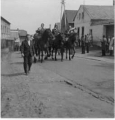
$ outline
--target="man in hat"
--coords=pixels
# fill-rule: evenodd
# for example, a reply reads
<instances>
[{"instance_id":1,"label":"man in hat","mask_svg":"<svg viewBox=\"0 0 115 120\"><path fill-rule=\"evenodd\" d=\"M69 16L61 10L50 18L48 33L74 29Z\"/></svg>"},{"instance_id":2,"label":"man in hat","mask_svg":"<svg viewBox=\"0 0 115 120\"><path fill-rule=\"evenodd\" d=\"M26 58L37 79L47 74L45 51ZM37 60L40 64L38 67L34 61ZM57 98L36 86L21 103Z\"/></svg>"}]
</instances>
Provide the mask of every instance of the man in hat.
<instances>
[{"instance_id":1,"label":"man in hat","mask_svg":"<svg viewBox=\"0 0 115 120\"><path fill-rule=\"evenodd\" d=\"M32 43L30 35L27 35L26 38L22 43L21 52L22 56L24 59L24 70L27 76L29 72L31 70L32 62L32 58L34 55L35 54L33 42Z\"/></svg>"}]
</instances>

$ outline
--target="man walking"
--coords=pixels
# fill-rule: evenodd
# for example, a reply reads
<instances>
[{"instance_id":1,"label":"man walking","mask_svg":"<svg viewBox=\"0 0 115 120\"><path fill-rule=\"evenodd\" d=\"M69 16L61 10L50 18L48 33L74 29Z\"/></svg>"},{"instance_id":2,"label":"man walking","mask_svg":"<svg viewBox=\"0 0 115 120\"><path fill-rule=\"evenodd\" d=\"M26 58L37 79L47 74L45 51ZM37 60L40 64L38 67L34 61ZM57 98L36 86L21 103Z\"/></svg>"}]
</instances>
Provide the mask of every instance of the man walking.
<instances>
[{"instance_id":1,"label":"man walking","mask_svg":"<svg viewBox=\"0 0 115 120\"><path fill-rule=\"evenodd\" d=\"M31 68L32 64L32 56L35 54L33 42L32 43L30 35L27 35L26 39L22 42L21 52L24 59L24 70L27 76Z\"/></svg>"}]
</instances>

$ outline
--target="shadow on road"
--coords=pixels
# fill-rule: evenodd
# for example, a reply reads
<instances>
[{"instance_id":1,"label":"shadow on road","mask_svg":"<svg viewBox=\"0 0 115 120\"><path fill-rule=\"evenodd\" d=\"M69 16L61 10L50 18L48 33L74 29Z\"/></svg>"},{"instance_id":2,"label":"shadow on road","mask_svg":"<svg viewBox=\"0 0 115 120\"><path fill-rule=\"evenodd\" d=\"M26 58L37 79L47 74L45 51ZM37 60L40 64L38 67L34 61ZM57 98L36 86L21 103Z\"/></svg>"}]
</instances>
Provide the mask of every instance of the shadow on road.
<instances>
[{"instance_id":1,"label":"shadow on road","mask_svg":"<svg viewBox=\"0 0 115 120\"><path fill-rule=\"evenodd\" d=\"M103 63L96 65L94 65L92 66L98 67L102 67L104 70L105 68L114 70L114 63L108 63L110 64Z\"/></svg>"},{"instance_id":2,"label":"shadow on road","mask_svg":"<svg viewBox=\"0 0 115 120\"><path fill-rule=\"evenodd\" d=\"M23 64L23 62L16 62L14 63L9 63L12 64Z\"/></svg>"},{"instance_id":3,"label":"shadow on road","mask_svg":"<svg viewBox=\"0 0 115 120\"><path fill-rule=\"evenodd\" d=\"M9 74L1 74L1 76L6 77L11 77L24 75L24 71L23 73L19 73Z\"/></svg>"}]
</instances>

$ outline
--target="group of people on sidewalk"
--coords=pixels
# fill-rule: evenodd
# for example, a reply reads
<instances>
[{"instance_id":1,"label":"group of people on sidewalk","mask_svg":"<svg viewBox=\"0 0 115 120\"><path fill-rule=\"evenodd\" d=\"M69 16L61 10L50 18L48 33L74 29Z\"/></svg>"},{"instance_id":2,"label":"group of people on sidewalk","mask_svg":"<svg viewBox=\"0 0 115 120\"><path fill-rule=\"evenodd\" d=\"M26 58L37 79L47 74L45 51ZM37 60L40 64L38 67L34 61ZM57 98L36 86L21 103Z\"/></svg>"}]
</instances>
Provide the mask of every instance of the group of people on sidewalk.
<instances>
[{"instance_id":1,"label":"group of people on sidewalk","mask_svg":"<svg viewBox=\"0 0 115 120\"><path fill-rule=\"evenodd\" d=\"M115 37L110 37L106 38L104 34L103 37L103 39L101 41L102 52L102 56L106 56L106 53L109 53L111 57L113 55L114 49L114 43Z\"/></svg>"},{"instance_id":2,"label":"group of people on sidewalk","mask_svg":"<svg viewBox=\"0 0 115 120\"><path fill-rule=\"evenodd\" d=\"M82 49L82 54L85 54L85 50L86 50L88 54L89 52L89 47L92 46L92 36L89 34L86 35L81 37L81 49L82 47L81 51Z\"/></svg>"}]
</instances>

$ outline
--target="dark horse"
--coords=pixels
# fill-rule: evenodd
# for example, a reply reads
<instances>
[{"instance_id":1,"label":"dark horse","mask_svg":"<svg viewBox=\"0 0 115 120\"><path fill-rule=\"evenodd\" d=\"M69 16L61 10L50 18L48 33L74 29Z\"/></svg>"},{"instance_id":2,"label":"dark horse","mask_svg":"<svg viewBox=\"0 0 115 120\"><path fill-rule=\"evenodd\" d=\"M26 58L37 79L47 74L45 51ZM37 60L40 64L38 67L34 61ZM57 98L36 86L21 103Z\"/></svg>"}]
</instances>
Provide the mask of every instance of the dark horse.
<instances>
[{"instance_id":1,"label":"dark horse","mask_svg":"<svg viewBox=\"0 0 115 120\"><path fill-rule=\"evenodd\" d=\"M55 62L57 60L57 56L56 58L57 55L57 51L60 50L61 54L61 61L63 61L63 57L64 47L64 41L63 36L60 32L58 35L56 35L54 40L50 41L50 44L52 49L51 53L52 51L52 59L54 59L53 56L53 52L55 51Z\"/></svg>"},{"instance_id":2,"label":"dark horse","mask_svg":"<svg viewBox=\"0 0 115 120\"><path fill-rule=\"evenodd\" d=\"M44 57L43 52L47 53L47 56L46 54L45 59L47 59L48 55L49 40L55 39L54 38L54 37L50 29L45 29L45 30L42 35L43 36L39 36L39 33L38 36L37 35L36 39L34 39L34 45L36 48L36 55L39 55L39 58L42 64L43 61L43 55Z\"/></svg>"},{"instance_id":3,"label":"dark horse","mask_svg":"<svg viewBox=\"0 0 115 120\"><path fill-rule=\"evenodd\" d=\"M75 50L76 36L77 34L76 33L72 33L71 35L66 34L65 37L66 35L66 41L64 42L64 46L66 50L66 60L67 58L67 53L69 50L69 60L71 60L71 58L73 59L75 54ZM72 54L72 57L70 55Z\"/></svg>"}]
</instances>

